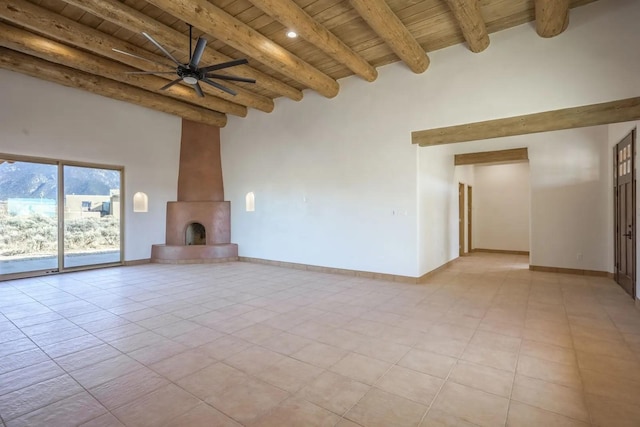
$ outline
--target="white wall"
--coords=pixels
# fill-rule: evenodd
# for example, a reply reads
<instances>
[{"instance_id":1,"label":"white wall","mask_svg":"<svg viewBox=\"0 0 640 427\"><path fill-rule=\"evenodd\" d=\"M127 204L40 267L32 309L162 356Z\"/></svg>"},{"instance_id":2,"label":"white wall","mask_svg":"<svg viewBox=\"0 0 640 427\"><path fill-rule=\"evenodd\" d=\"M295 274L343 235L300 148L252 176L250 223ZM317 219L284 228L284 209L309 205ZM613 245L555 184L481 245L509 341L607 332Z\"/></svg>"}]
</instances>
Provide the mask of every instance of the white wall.
<instances>
[{"instance_id":1,"label":"white wall","mask_svg":"<svg viewBox=\"0 0 640 427\"><path fill-rule=\"evenodd\" d=\"M530 153L532 197L531 202L531 228L532 232L531 253L531 264L538 265L602 271L612 271L613 261L607 255L607 249L611 235L612 224L608 220L612 205L608 202L611 192L608 180L610 157L607 145L607 126L540 134L540 138L551 137Z\"/></svg>"},{"instance_id":2,"label":"white wall","mask_svg":"<svg viewBox=\"0 0 640 427\"><path fill-rule=\"evenodd\" d=\"M415 275L416 229L416 148L408 143L400 121L379 119L387 114L387 107L376 99L397 96L390 85L375 94L368 91L369 85L356 80L346 80L343 86L349 86L337 99L329 100L307 92L301 104L279 100L274 113L266 114L251 111L249 118L241 120L230 119L230 125L222 130L222 150L225 196L232 205L232 241L239 244L239 254L243 256L341 268L407 275ZM250 191L255 192L255 212L245 212L245 194Z\"/></svg>"},{"instance_id":3,"label":"white wall","mask_svg":"<svg viewBox=\"0 0 640 427\"><path fill-rule=\"evenodd\" d=\"M87 162L118 166L124 166L125 214L125 260L149 259L151 244L164 243L166 207L166 202L176 200L181 120L177 117L4 70L0 70L0 153L31 156L63 160ZM149 195L149 213L133 213L132 196L140 190Z\"/></svg>"},{"instance_id":4,"label":"white wall","mask_svg":"<svg viewBox=\"0 0 640 427\"><path fill-rule=\"evenodd\" d=\"M625 98L639 95L640 55L636 46L639 36L640 2L629 0L603 0L572 10L569 31L549 40L538 37L531 23L491 35L491 45L484 53L472 54L463 44L432 53L430 70L418 76L399 63L380 68L378 81L369 84L355 77L341 80L341 93L331 101L308 91L300 103L280 98L273 114L251 111L246 119L231 118L221 134L225 193L232 203L232 240L240 245L240 254L246 256L415 276L434 269L453 258L451 235L457 236L457 224L450 224L453 169L441 162L453 164L451 148L438 147L418 150L410 145L410 131L498 118ZM586 149L580 137L565 146L595 165L593 171L565 167L563 161L575 162L575 154L550 145L540 151L540 169L558 178L554 182L538 174L538 192L531 197L539 197L538 216L553 224L553 214L544 212L544 203L575 189L582 203L574 209L580 212L593 202L582 190L598 187L600 167L593 138L603 136L586 134ZM564 243L577 231L571 223L568 232L555 224L546 244L532 242L532 256L542 265L556 265L569 268L605 269L607 260L582 248L588 242ZM256 212L249 214L241 210L246 192L256 191ZM574 178L566 174L577 170L582 174ZM576 259L578 250L583 250L582 260ZM391 215L396 209L404 215ZM536 216L532 211L532 228Z\"/></svg>"},{"instance_id":5,"label":"white wall","mask_svg":"<svg viewBox=\"0 0 640 427\"><path fill-rule=\"evenodd\" d=\"M421 148L418 153L418 203L419 221L417 233L418 241L418 259L419 275L426 273L457 257L459 253L458 226L458 185L464 178L460 176L460 168L453 167L454 158L450 146L434 146L426 150ZM471 170L468 175L472 175L473 168L465 168L465 172Z\"/></svg>"},{"instance_id":6,"label":"white wall","mask_svg":"<svg viewBox=\"0 0 640 427\"><path fill-rule=\"evenodd\" d=\"M529 251L530 215L530 174L528 161L523 163L489 165L483 166L479 165L474 167L474 176L475 184L473 196L473 239L475 248L500 250Z\"/></svg>"}]
</instances>

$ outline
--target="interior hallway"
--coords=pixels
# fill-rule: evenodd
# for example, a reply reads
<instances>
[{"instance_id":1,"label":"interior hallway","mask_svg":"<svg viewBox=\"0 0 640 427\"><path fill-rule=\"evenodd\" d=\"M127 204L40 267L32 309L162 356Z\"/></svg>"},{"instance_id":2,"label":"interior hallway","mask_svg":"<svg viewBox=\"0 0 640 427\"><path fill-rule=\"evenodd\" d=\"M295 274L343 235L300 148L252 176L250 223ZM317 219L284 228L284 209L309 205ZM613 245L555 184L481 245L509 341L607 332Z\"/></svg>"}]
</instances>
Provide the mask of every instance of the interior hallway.
<instances>
[{"instance_id":1,"label":"interior hallway","mask_svg":"<svg viewBox=\"0 0 640 427\"><path fill-rule=\"evenodd\" d=\"M0 425L93 426L239 426L333 426L636 426L640 424L640 315L630 298L610 279L528 271L526 257L486 254L466 256L422 285L409 285L244 263L209 265L150 265L106 269L0 283Z\"/></svg>"}]
</instances>

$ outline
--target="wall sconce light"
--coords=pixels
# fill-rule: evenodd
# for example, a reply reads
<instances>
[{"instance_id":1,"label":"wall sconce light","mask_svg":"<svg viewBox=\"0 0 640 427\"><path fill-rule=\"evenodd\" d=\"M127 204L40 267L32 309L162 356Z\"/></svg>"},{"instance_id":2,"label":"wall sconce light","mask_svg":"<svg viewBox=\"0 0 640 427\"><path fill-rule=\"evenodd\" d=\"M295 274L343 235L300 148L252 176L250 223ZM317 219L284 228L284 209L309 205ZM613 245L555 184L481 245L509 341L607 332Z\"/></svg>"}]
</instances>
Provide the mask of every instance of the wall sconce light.
<instances>
[{"instance_id":1,"label":"wall sconce light","mask_svg":"<svg viewBox=\"0 0 640 427\"><path fill-rule=\"evenodd\" d=\"M148 212L148 196L143 192L138 192L134 194L133 199L133 211L136 212Z\"/></svg>"},{"instance_id":2,"label":"wall sconce light","mask_svg":"<svg viewBox=\"0 0 640 427\"><path fill-rule=\"evenodd\" d=\"M246 211L249 212L254 212L255 210L255 196L253 192L248 192L245 198L246 204Z\"/></svg>"}]
</instances>

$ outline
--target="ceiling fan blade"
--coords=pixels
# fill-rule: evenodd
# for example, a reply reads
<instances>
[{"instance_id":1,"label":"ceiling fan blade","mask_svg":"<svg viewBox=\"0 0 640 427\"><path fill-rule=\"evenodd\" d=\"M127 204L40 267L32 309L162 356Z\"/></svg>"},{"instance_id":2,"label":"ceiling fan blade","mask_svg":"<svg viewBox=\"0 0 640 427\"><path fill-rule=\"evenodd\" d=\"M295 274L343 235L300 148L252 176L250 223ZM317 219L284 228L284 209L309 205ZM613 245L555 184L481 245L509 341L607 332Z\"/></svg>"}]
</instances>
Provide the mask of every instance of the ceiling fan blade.
<instances>
[{"instance_id":1,"label":"ceiling fan blade","mask_svg":"<svg viewBox=\"0 0 640 427\"><path fill-rule=\"evenodd\" d=\"M159 89L161 90L165 90L178 83L182 81L182 79L180 78L173 81L172 81L166 85Z\"/></svg>"},{"instance_id":2,"label":"ceiling fan blade","mask_svg":"<svg viewBox=\"0 0 640 427\"><path fill-rule=\"evenodd\" d=\"M193 54L189 63L189 68L196 69L201 59L205 48L208 41L202 37L198 38L196 46L193 52Z\"/></svg>"},{"instance_id":3,"label":"ceiling fan blade","mask_svg":"<svg viewBox=\"0 0 640 427\"><path fill-rule=\"evenodd\" d=\"M163 63L136 55L122 50L113 48L112 50L115 52L129 56L138 59L142 60L159 65L164 67L173 68L173 67Z\"/></svg>"},{"instance_id":4,"label":"ceiling fan blade","mask_svg":"<svg viewBox=\"0 0 640 427\"><path fill-rule=\"evenodd\" d=\"M206 78L202 78L201 81L210 85L231 95L235 96L237 93L234 91L224 86L217 83Z\"/></svg>"},{"instance_id":5,"label":"ceiling fan blade","mask_svg":"<svg viewBox=\"0 0 640 427\"><path fill-rule=\"evenodd\" d=\"M170 59L178 65L184 65L179 62L163 47L149 35L145 32L142 32L142 34L160 50Z\"/></svg>"},{"instance_id":6,"label":"ceiling fan blade","mask_svg":"<svg viewBox=\"0 0 640 427\"><path fill-rule=\"evenodd\" d=\"M209 72L227 68L236 66L246 64L248 63L247 59L239 59L237 60L230 61L223 63L209 66L201 68L200 71L207 73Z\"/></svg>"},{"instance_id":7,"label":"ceiling fan blade","mask_svg":"<svg viewBox=\"0 0 640 427\"><path fill-rule=\"evenodd\" d=\"M213 78L223 80L235 81L249 83L256 83L255 79L246 78L234 76L230 76L217 74L206 74L206 77L211 78Z\"/></svg>"},{"instance_id":8,"label":"ceiling fan blade","mask_svg":"<svg viewBox=\"0 0 640 427\"><path fill-rule=\"evenodd\" d=\"M204 97L204 94L201 87L198 82L197 82L193 85L194 89L199 97Z\"/></svg>"},{"instance_id":9,"label":"ceiling fan blade","mask_svg":"<svg viewBox=\"0 0 640 427\"><path fill-rule=\"evenodd\" d=\"M174 71L161 72L159 71L140 71L138 72L127 72L124 74L138 74L147 75L152 74L150 75L161 74L176 74L176 72Z\"/></svg>"}]
</instances>

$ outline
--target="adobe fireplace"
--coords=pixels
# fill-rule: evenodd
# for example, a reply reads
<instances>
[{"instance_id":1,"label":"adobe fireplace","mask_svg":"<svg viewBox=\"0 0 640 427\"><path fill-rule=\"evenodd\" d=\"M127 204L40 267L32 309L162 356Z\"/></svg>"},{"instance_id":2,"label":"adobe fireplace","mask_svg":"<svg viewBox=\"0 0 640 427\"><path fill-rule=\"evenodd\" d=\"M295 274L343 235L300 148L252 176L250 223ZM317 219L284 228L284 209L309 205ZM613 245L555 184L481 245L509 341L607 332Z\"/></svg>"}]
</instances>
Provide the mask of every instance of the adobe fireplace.
<instances>
[{"instance_id":1,"label":"adobe fireplace","mask_svg":"<svg viewBox=\"0 0 640 427\"><path fill-rule=\"evenodd\" d=\"M178 184L178 201L167 203L166 245L152 245L151 261L162 263L194 263L211 262L237 259L238 253L237 245L230 243L230 203L224 200L220 150L219 128L183 119Z\"/></svg>"}]
</instances>

